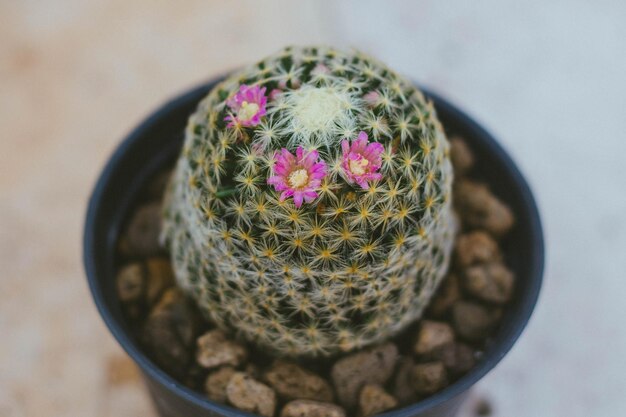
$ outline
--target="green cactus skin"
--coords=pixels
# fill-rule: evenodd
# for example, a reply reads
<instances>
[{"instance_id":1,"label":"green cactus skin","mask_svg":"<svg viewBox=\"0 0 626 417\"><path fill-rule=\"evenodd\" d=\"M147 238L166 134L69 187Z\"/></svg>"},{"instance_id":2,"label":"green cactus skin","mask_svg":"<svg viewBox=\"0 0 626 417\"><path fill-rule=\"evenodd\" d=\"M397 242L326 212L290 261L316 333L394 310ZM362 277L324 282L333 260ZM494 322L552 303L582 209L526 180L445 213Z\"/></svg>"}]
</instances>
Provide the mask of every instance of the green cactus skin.
<instances>
[{"instance_id":1,"label":"green cactus skin","mask_svg":"<svg viewBox=\"0 0 626 417\"><path fill-rule=\"evenodd\" d=\"M259 346L282 356L328 356L378 343L398 333L420 316L447 270L456 224L451 209L452 170L448 155L448 143L432 105L414 85L371 57L358 52L345 53L326 47L291 47L232 75L213 89L189 119L184 146L166 195L164 207L163 240L170 250L178 284L192 296L210 321ZM294 153L296 146L317 150L329 168L316 200L297 209L292 199L279 201L279 193L266 182L272 174L275 152L283 147ZM342 174L341 139L354 139L361 130L383 145L381 180L372 182L367 190L346 181ZM267 103L267 113L256 126L227 126L225 119L230 110L225 102L244 84L283 92Z\"/></svg>"}]
</instances>

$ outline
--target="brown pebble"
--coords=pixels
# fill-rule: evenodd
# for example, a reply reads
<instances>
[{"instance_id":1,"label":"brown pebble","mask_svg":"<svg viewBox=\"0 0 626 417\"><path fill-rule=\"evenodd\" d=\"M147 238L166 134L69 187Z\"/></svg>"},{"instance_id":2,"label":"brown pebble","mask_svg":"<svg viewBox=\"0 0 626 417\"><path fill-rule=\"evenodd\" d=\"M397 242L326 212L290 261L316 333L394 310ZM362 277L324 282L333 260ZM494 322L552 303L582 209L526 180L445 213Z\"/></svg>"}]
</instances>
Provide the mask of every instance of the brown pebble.
<instances>
[{"instance_id":1,"label":"brown pebble","mask_svg":"<svg viewBox=\"0 0 626 417\"><path fill-rule=\"evenodd\" d=\"M414 360L410 357L401 357L396 367L396 370L393 382L393 396L403 405L407 405L414 402L416 400L415 395L415 391L412 384L412 371L415 364Z\"/></svg>"},{"instance_id":2,"label":"brown pebble","mask_svg":"<svg viewBox=\"0 0 626 417\"><path fill-rule=\"evenodd\" d=\"M398 401L391 395L384 390L384 388L377 384L366 384L361 390L359 397L358 417L369 417L393 409L398 405Z\"/></svg>"},{"instance_id":3,"label":"brown pebble","mask_svg":"<svg viewBox=\"0 0 626 417\"><path fill-rule=\"evenodd\" d=\"M146 261L147 280L146 281L146 300L149 306L151 306L158 301L165 290L175 284L174 279L174 274L169 260L157 257L155 258L151 258Z\"/></svg>"},{"instance_id":4,"label":"brown pebble","mask_svg":"<svg viewBox=\"0 0 626 417\"><path fill-rule=\"evenodd\" d=\"M447 323L428 320L423 320L421 323L414 346L414 353L421 356L426 356L430 355L438 349L447 344L453 342L454 338L454 332L451 326Z\"/></svg>"},{"instance_id":5,"label":"brown pebble","mask_svg":"<svg viewBox=\"0 0 626 417\"><path fill-rule=\"evenodd\" d=\"M180 337L184 342L185 346L191 347L195 338L198 328L199 313L194 309L194 305L178 287L171 287L166 289L157 305L153 310L154 313L165 309L171 313L171 318L176 321L176 329Z\"/></svg>"},{"instance_id":6,"label":"brown pebble","mask_svg":"<svg viewBox=\"0 0 626 417\"><path fill-rule=\"evenodd\" d=\"M480 341L488 336L493 327L494 321L488 310L481 305L471 302L462 301L454 304L452 311L454 327L458 335L470 341Z\"/></svg>"},{"instance_id":7,"label":"brown pebble","mask_svg":"<svg viewBox=\"0 0 626 417\"><path fill-rule=\"evenodd\" d=\"M196 359L198 363L205 368L210 369L226 365L237 367L245 362L248 354L245 346L235 340L229 339L223 331L219 329L212 329L197 339L197 346Z\"/></svg>"},{"instance_id":8,"label":"brown pebble","mask_svg":"<svg viewBox=\"0 0 626 417\"><path fill-rule=\"evenodd\" d=\"M365 384L370 383L384 385L392 375L398 356L398 348L392 343L388 343L383 345L355 353L338 360L333 366L331 372L331 376L339 402L342 405L347 408L352 408L356 406L358 398L358 393Z\"/></svg>"},{"instance_id":9,"label":"brown pebble","mask_svg":"<svg viewBox=\"0 0 626 417\"><path fill-rule=\"evenodd\" d=\"M452 273L445 278L432 300L428 308L428 315L435 318L442 318L448 311L461 297L460 288L457 275Z\"/></svg>"},{"instance_id":10,"label":"brown pebble","mask_svg":"<svg viewBox=\"0 0 626 417\"><path fill-rule=\"evenodd\" d=\"M445 366L440 362L430 362L428 363L422 363L418 364L413 367L412 377L413 385L417 393L421 395L430 395L446 387L448 383Z\"/></svg>"},{"instance_id":11,"label":"brown pebble","mask_svg":"<svg viewBox=\"0 0 626 417\"><path fill-rule=\"evenodd\" d=\"M296 400L288 403L284 406L280 414L280 417L345 417L346 415L345 411L338 405L330 403L326 403L309 400Z\"/></svg>"},{"instance_id":12,"label":"brown pebble","mask_svg":"<svg viewBox=\"0 0 626 417\"><path fill-rule=\"evenodd\" d=\"M464 224L471 229L483 229L496 237L500 237L506 234L512 227L515 221L514 216L510 208L493 195L486 185L467 180L462 179L455 184L454 191L454 203L461 217Z\"/></svg>"},{"instance_id":13,"label":"brown pebble","mask_svg":"<svg viewBox=\"0 0 626 417\"><path fill-rule=\"evenodd\" d=\"M294 363L280 360L276 360L272 365L264 374L264 379L268 384L274 388L278 395L288 401L296 399L308 399L323 402L329 402L333 400L333 393L332 388L328 382L318 375L299 366Z\"/></svg>"},{"instance_id":14,"label":"brown pebble","mask_svg":"<svg viewBox=\"0 0 626 417\"><path fill-rule=\"evenodd\" d=\"M488 234L482 231L476 231L461 235L457 238L455 248L455 261L460 268L466 268L478 264L497 261L501 260L501 253L497 242Z\"/></svg>"},{"instance_id":15,"label":"brown pebble","mask_svg":"<svg viewBox=\"0 0 626 417\"><path fill-rule=\"evenodd\" d=\"M197 315L183 293L178 289L173 287L165 291L159 302L152 310L143 326L142 337L143 342L152 352L153 359L161 366L177 377L181 377L191 359L192 346L197 326Z\"/></svg>"},{"instance_id":16,"label":"brown pebble","mask_svg":"<svg viewBox=\"0 0 626 417\"><path fill-rule=\"evenodd\" d=\"M130 303L139 302L143 296L144 286L144 277L142 265L139 263L133 263L122 268L118 271L116 281L119 300L125 303Z\"/></svg>"},{"instance_id":17,"label":"brown pebble","mask_svg":"<svg viewBox=\"0 0 626 417\"><path fill-rule=\"evenodd\" d=\"M243 372L235 372L231 377L226 388L226 393L229 403L241 410L246 412L255 413L265 417L273 417L276 406L276 395L273 389L262 383L255 380Z\"/></svg>"},{"instance_id":18,"label":"brown pebble","mask_svg":"<svg viewBox=\"0 0 626 417\"><path fill-rule=\"evenodd\" d=\"M444 365L449 374L458 377L466 373L473 368L476 362L474 355L474 350L466 344L458 342L454 342L442 347L433 355L436 359L441 361Z\"/></svg>"},{"instance_id":19,"label":"brown pebble","mask_svg":"<svg viewBox=\"0 0 626 417\"><path fill-rule=\"evenodd\" d=\"M207 376L205 383L205 391L207 394L208 398L216 402L225 403L227 399L226 388L231 378L236 372L234 368L227 366L218 369Z\"/></svg>"},{"instance_id":20,"label":"brown pebble","mask_svg":"<svg viewBox=\"0 0 626 417\"><path fill-rule=\"evenodd\" d=\"M513 293L514 277L513 273L505 266L501 263L492 263L488 264L473 266L464 271L464 286L470 294L484 301L499 304L503 304L509 301Z\"/></svg>"},{"instance_id":21,"label":"brown pebble","mask_svg":"<svg viewBox=\"0 0 626 417\"><path fill-rule=\"evenodd\" d=\"M473 153L470 149L465 140L457 136L454 136L449 139L450 145L450 157L454 170L455 176L458 178L468 173L473 167L475 162L475 158Z\"/></svg>"},{"instance_id":22,"label":"brown pebble","mask_svg":"<svg viewBox=\"0 0 626 417\"><path fill-rule=\"evenodd\" d=\"M131 257L145 257L158 254L162 249L159 243L159 239L161 224L161 204L157 202L153 202L139 207L132 216L123 238L123 244L121 247L125 255Z\"/></svg>"}]
</instances>

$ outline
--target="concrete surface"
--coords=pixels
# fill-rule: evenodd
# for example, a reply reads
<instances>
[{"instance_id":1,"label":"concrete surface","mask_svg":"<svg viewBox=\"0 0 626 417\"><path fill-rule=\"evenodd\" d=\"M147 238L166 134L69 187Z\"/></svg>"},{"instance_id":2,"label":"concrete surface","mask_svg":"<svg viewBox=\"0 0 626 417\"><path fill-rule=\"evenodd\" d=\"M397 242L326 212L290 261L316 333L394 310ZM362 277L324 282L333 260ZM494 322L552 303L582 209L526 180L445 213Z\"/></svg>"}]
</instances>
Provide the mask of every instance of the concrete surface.
<instances>
[{"instance_id":1,"label":"concrete surface","mask_svg":"<svg viewBox=\"0 0 626 417\"><path fill-rule=\"evenodd\" d=\"M138 376L99 318L88 293L80 260L82 224L87 196L103 163L125 133L166 98L211 76L260 57L290 43L325 43L358 46L457 102L492 130L516 159L534 186L544 219L548 253L546 280L538 309L522 339L501 365L477 386L473 396L491 400L495 416L520 417L617 417L626 415L626 332L624 328L626 285L626 6L623 0L477 1L220 1L198 0L181 2L106 0L0 0L0 348L0 417L35 416L154 416Z\"/></svg>"}]
</instances>

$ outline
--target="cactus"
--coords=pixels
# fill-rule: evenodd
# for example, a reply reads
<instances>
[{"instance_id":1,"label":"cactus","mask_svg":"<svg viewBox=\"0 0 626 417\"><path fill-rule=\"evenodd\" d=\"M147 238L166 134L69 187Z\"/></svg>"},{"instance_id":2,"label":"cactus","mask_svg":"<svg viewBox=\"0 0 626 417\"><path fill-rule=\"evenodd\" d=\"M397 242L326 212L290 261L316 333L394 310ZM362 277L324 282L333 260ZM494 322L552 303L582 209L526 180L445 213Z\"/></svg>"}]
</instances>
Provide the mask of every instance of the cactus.
<instances>
[{"instance_id":1,"label":"cactus","mask_svg":"<svg viewBox=\"0 0 626 417\"><path fill-rule=\"evenodd\" d=\"M210 321L263 348L285 356L325 356L364 347L393 336L420 316L447 269L456 225L451 212L452 171L448 156L448 144L432 105L416 87L383 64L359 52L346 53L323 47L288 48L232 75L218 85L200 103L188 122L184 146L164 201L163 238L170 251L179 285L194 298Z\"/></svg>"}]
</instances>

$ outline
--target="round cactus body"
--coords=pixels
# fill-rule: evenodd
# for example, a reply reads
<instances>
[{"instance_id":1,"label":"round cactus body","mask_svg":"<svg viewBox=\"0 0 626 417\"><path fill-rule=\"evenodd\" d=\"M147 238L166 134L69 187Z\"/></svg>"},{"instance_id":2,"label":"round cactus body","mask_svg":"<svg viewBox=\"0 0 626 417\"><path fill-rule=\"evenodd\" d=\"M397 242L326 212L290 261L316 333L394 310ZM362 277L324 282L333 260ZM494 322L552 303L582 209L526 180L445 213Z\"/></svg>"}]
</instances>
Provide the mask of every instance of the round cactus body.
<instances>
[{"instance_id":1,"label":"round cactus body","mask_svg":"<svg viewBox=\"0 0 626 417\"><path fill-rule=\"evenodd\" d=\"M455 227L451 211L452 171L448 156L448 144L433 107L413 85L381 63L358 52L348 53L321 47L294 48L294 46L234 74L213 89L189 119L184 146L166 196L163 235L170 250L179 286L188 291L211 321L264 348L289 357L329 355L374 344L396 334L420 316L447 269Z\"/></svg>"}]
</instances>

